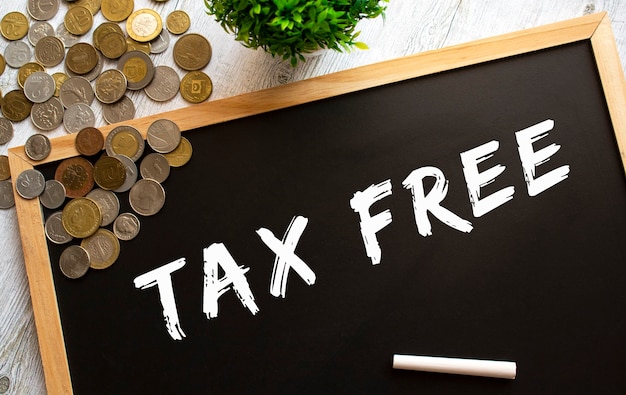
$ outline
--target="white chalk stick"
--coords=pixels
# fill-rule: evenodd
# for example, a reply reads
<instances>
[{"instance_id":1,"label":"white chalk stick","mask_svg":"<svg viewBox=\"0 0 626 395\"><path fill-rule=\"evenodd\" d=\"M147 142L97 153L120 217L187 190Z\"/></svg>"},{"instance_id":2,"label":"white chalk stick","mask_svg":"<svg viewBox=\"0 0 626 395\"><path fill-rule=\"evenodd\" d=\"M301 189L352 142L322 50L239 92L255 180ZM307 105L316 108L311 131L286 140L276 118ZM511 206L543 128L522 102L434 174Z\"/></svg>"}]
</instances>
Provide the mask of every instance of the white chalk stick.
<instances>
[{"instance_id":1,"label":"white chalk stick","mask_svg":"<svg viewBox=\"0 0 626 395\"><path fill-rule=\"evenodd\" d=\"M393 368L397 369L412 370L430 372L456 374L498 378L513 379L516 377L516 363L507 361L480 360L474 359L453 358L424 356L400 355L395 354L393 357Z\"/></svg>"}]
</instances>

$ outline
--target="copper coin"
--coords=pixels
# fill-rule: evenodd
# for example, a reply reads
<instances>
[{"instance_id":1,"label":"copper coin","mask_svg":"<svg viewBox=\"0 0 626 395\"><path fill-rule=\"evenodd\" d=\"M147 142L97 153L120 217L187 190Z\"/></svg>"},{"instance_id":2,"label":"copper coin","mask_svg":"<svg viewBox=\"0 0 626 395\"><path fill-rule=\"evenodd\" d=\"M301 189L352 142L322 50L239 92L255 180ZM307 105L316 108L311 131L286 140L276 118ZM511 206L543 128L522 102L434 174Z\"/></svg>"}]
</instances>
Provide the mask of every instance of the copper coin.
<instances>
[{"instance_id":1,"label":"copper coin","mask_svg":"<svg viewBox=\"0 0 626 395\"><path fill-rule=\"evenodd\" d=\"M66 196L71 198L82 197L86 195L94 187L94 167L89 161L81 157L74 157L63 160L59 165L56 170L54 178L65 186L66 192Z\"/></svg>"},{"instance_id":2,"label":"copper coin","mask_svg":"<svg viewBox=\"0 0 626 395\"><path fill-rule=\"evenodd\" d=\"M77 135L75 141L75 146L78 152L83 155L87 156L91 156L95 155L101 151L104 147L104 137L101 131L94 127L86 127L79 131Z\"/></svg>"}]
</instances>

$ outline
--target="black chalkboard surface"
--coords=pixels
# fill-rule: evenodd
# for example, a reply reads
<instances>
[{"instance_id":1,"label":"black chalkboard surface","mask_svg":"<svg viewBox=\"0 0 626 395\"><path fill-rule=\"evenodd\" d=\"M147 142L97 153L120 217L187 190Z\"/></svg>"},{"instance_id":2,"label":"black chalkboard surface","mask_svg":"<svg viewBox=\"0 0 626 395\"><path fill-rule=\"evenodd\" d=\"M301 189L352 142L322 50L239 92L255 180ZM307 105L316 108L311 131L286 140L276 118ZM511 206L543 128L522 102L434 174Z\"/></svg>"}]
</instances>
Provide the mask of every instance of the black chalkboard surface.
<instances>
[{"instance_id":1,"label":"black chalkboard surface","mask_svg":"<svg viewBox=\"0 0 626 395\"><path fill-rule=\"evenodd\" d=\"M173 172L165 182L166 204L156 216L142 217L139 237L122 243L120 259L109 269L90 272L78 281L65 278L56 265L64 246L48 246L73 391L77 394L332 393L474 393L487 394L572 393L620 393L626 391L624 352L626 348L626 178L591 40L579 41L370 88L186 131L194 150L191 162ZM394 353L517 361L517 379L508 380L395 370L390 366ZM45 174L53 174L56 162L37 167ZM127 194L119 194L124 210L129 211ZM170 283L175 309L166 295Z\"/></svg>"}]
</instances>

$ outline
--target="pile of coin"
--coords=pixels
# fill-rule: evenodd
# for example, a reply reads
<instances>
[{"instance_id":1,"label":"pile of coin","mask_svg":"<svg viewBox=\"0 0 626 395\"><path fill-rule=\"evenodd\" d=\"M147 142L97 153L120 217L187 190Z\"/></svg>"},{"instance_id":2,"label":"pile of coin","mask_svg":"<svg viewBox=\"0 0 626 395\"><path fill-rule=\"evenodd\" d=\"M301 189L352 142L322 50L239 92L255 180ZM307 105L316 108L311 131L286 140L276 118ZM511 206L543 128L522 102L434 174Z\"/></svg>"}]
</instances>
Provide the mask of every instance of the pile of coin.
<instances>
[{"instance_id":1,"label":"pile of coin","mask_svg":"<svg viewBox=\"0 0 626 395\"><path fill-rule=\"evenodd\" d=\"M92 107L95 100L101 105L105 123L116 123L135 118L135 107L127 92L142 90L152 100L159 102L170 100L179 93L188 102L197 103L207 100L212 92L212 81L201 69L207 66L212 56L210 41L201 35L187 32L191 24L190 16L180 9L168 14L164 27L161 15L149 8L134 10L134 2L113 0L82 0L67 2L68 9L61 24L55 29L46 21L54 17L60 8L60 0L29 0L27 10L34 22L30 24L27 16L19 12L7 13L0 21L0 32L9 42L2 58L0 54L0 75L4 69L5 63L18 70L18 88L7 93L0 100L3 120L18 122L30 117L34 126L42 131L52 130L63 124L68 133L75 133L87 127L95 127L96 121ZM173 62L185 72L182 80L172 67L153 64L150 55L164 52L170 45L170 33L179 36L173 48ZM6 144L11 138L0 123L0 144ZM100 12L107 21L94 26L94 15ZM65 71L48 74L47 68L53 68L62 64ZM92 43L81 41L82 37L93 30ZM111 61L116 62L113 68L104 68ZM23 41L24 36L28 38L30 45ZM126 34L120 25L125 25Z\"/></svg>"},{"instance_id":2,"label":"pile of coin","mask_svg":"<svg viewBox=\"0 0 626 395\"><path fill-rule=\"evenodd\" d=\"M156 215L165 204L165 190L161 184L169 177L171 168L183 166L190 160L192 152L191 145L174 122L166 119L161 119L152 123L147 129L147 140L133 127L124 125L114 128L105 139L97 128L88 127L78 132L75 142L77 151L83 155L62 160L56 168L53 179L46 180L43 174L36 169L29 169L21 173L16 181L16 192L25 199L39 198L42 205L52 212L45 221L45 233L49 241L56 244L67 244L79 238L80 243L66 247L61 256L59 264L63 275L73 279L83 276L90 269L104 269L110 267L117 259L120 253L120 240L125 241L131 240L139 233L140 221L136 214L143 216ZM117 194L128 192L128 199L132 212L120 213L120 202ZM2 160L0 156L0 176L2 176ZM151 153L146 149L146 140Z\"/></svg>"}]
</instances>

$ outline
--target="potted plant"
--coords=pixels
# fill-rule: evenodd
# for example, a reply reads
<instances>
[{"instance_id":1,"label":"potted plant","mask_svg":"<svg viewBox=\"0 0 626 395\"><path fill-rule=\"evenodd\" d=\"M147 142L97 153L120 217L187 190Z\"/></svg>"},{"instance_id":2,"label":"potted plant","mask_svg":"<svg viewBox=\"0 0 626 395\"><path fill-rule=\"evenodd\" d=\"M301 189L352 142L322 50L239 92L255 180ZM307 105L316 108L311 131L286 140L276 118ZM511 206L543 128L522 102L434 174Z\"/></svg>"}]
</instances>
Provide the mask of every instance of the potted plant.
<instances>
[{"instance_id":1,"label":"potted plant","mask_svg":"<svg viewBox=\"0 0 626 395\"><path fill-rule=\"evenodd\" d=\"M235 38L245 46L254 49L261 48L274 56L279 56L285 60L289 59L291 65L295 67L299 61L305 61L304 55L321 49L331 49L339 51L349 50L353 48L368 49L367 44L355 40L360 32L356 31L356 25L361 19L381 16L386 8L384 4L390 0L204 0L209 15L213 15L225 30L235 34Z\"/></svg>"}]
</instances>

